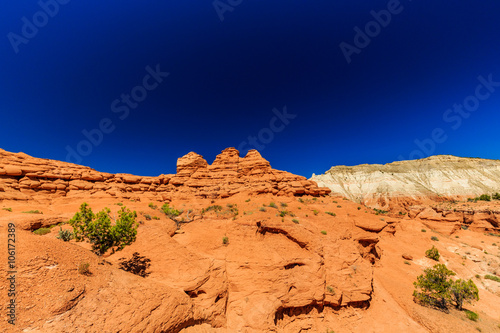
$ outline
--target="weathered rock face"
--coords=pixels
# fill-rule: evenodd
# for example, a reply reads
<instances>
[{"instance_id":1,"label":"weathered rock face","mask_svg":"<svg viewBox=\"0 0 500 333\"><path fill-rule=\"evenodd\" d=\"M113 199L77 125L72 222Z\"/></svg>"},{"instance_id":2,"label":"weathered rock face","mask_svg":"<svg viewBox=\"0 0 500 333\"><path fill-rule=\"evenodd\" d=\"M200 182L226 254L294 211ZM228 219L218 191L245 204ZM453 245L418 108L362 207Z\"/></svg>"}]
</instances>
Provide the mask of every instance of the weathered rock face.
<instances>
[{"instance_id":1,"label":"weathered rock face","mask_svg":"<svg viewBox=\"0 0 500 333\"><path fill-rule=\"evenodd\" d=\"M419 203L423 197L437 199L444 197L474 196L487 193L500 192L500 161L474 158L463 158L446 155L441 155L418 160L401 161L383 165L360 165L351 167L345 166L337 166L333 167L323 175L313 175L311 180L316 181L319 186L325 186L331 189L333 193L338 193L355 201L364 203L372 207L386 208L392 205L407 206Z\"/></svg>"},{"instance_id":2,"label":"weathered rock face","mask_svg":"<svg viewBox=\"0 0 500 333\"><path fill-rule=\"evenodd\" d=\"M10 153L0 149L0 199L28 200L42 193L44 198L65 196L70 197L78 197L82 190L97 197L118 197L131 198L139 194L150 194L151 198L165 200L174 197L222 198L246 191L251 194L270 193L282 196L307 195L320 196L330 193L329 188L319 188L316 183L303 177L272 169L269 163L255 150L251 151L243 158L239 158L239 152L233 148L227 148L219 155L211 166L202 157L192 152L177 160L177 175L162 175L158 177L143 177L126 174L112 174L99 172L87 167L53 160L34 158L22 153Z\"/></svg>"}]
</instances>

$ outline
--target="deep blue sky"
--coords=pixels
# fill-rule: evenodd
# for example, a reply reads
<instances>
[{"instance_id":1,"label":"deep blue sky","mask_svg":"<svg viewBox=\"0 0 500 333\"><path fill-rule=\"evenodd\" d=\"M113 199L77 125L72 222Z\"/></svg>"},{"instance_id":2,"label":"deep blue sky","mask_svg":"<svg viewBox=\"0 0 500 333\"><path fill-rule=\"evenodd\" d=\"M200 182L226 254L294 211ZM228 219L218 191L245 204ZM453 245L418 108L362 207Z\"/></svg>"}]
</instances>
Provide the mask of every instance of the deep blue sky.
<instances>
[{"instance_id":1,"label":"deep blue sky","mask_svg":"<svg viewBox=\"0 0 500 333\"><path fill-rule=\"evenodd\" d=\"M85 137L81 131L97 128L102 119L108 118L115 128L79 162L100 171L153 175L175 172L176 159L190 151L199 152L211 163L217 154L226 147L237 147L251 135L270 140L260 152L275 168L310 177L313 172L320 173L337 164L385 163L404 158L441 154L500 159L500 87L480 88L483 99L468 118L446 111L455 104L473 103L479 75L500 83L500 2L495 0L448 2L402 1L398 7L394 1L329 1L321 0L267 1L233 0L232 11L225 11L221 21L212 1L99 1L61 0L59 11L45 22L38 1L5 1L0 12L0 111L0 147L9 151L21 151L37 157L66 160L69 146L75 150ZM111 103L142 83L148 65L154 70L158 64L162 72L171 73L122 120L124 103L118 101L121 112L112 112ZM387 9L392 6L391 22L372 34L370 44L351 55L351 63L347 62L339 45L343 42L354 45L355 27L365 30L366 24L375 19L369 12ZM281 112L285 105L289 114L296 115L286 126L276 120L272 141L268 135L274 107ZM23 17L40 25L36 34L25 27L23 43ZM429 143L436 128L441 128L447 138ZM415 140L427 140L423 154L416 153Z\"/></svg>"}]
</instances>

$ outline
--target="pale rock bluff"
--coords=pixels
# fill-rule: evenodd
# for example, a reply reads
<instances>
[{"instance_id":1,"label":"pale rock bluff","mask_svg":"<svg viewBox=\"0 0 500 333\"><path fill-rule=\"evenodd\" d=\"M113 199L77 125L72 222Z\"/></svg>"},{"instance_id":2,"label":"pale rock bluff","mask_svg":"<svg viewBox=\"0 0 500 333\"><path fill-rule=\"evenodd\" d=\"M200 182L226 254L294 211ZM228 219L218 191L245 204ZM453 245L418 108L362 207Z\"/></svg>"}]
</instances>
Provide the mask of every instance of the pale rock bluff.
<instances>
[{"instance_id":1,"label":"pale rock bluff","mask_svg":"<svg viewBox=\"0 0 500 333\"><path fill-rule=\"evenodd\" d=\"M366 164L355 166L335 166L321 175L313 175L310 180L317 182L319 186L329 187L333 192L347 197L354 201L360 202L372 207L387 208L393 206L418 203L427 198L455 198L500 192L500 161L475 158L464 158L447 155L439 155L417 160L395 162L383 165L377 164L370 165Z\"/></svg>"}]
</instances>

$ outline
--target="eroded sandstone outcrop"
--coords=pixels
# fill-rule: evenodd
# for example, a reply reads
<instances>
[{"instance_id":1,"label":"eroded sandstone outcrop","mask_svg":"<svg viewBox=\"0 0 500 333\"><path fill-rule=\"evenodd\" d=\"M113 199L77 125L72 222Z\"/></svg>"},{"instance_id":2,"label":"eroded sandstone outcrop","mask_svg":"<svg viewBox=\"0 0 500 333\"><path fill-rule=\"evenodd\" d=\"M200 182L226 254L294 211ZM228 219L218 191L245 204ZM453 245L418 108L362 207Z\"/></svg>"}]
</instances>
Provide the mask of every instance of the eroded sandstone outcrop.
<instances>
[{"instance_id":1,"label":"eroded sandstone outcrop","mask_svg":"<svg viewBox=\"0 0 500 333\"><path fill-rule=\"evenodd\" d=\"M78 197L82 190L96 197L117 197L132 198L136 195L149 194L153 199L166 200L175 197L223 198L242 192L253 194L269 193L281 196L297 196L304 195L321 196L332 192L327 188L321 188L313 181L287 172L272 169L269 162L253 149L243 158L239 157L239 152L233 148L226 148L210 166L201 155L191 152L177 160L177 173L173 175L161 175L157 177L144 177L127 174L114 174L99 172L90 168L69 163L44 159L34 158L23 153L11 153L0 149L0 199L30 200L42 193L44 198L51 197Z\"/></svg>"},{"instance_id":2,"label":"eroded sandstone outcrop","mask_svg":"<svg viewBox=\"0 0 500 333\"><path fill-rule=\"evenodd\" d=\"M382 208L386 210L397 207L408 207L415 204L424 203L429 199L436 201L500 192L500 161L475 158L465 158L448 155L440 155L417 160L395 162L383 165L377 164L366 164L355 166L335 166L321 175L313 175L310 179L317 182L319 186L329 187L333 192L375 208Z\"/></svg>"}]
</instances>

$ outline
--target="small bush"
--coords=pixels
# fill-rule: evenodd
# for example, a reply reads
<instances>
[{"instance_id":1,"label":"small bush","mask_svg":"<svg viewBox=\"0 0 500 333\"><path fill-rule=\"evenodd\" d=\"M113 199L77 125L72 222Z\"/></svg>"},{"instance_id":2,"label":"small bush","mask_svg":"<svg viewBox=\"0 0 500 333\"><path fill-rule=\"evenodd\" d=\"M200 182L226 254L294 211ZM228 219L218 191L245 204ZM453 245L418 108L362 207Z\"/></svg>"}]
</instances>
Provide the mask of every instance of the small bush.
<instances>
[{"instance_id":1,"label":"small bush","mask_svg":"<svg viewBox=\"0 0 500 333\"><path fill-rule=\"evenodd\" d=\"M433 247L425 252L425 256L433 260L438 261L439 261L440 255L438 251L438 249L433 246L431 246Z\"/></svg>"},{"instance_id":2,"label":"small bush","mask_svg":"<svg viewBox=\"0 0 500 333\"><path fill-rule=\"evenodd\" d=\"M250 202L251 199L250 198L246 200L244 201L246 202Z\"/></svg>"},{"instance_id":3,"label":"small bush","mask_svg":"<svg viewBox=\"0 0 500 333\"><path fill-rule=\"evenodd\" d=\"M326 211L328 212L324 212L327 214L332 216L336 216L336 214L332 212Z\"/></svg>"},{"instance_id":4,"label":"small bush","mask_svg":"<svg viewBox=\"0 0 500 333\"><path fill-rule=\"evenodd\" d=\"M294 223L299 224L299 220L297 219L292 219L293 224Z\"/></svg>"},{"instance_id":5,"label":"small bush","mask_svg":"<svg viewBox=\"0 0 500 333\"><path fill-rule=\"evenodd\" d=\"M320 232L324 235L327 235L327 231L323 230Z\"/></svg>"},{"instance_id":6,"label":"small bush","mask_svg":"<svg viewBox=\"0 0 500 333\"><path fill-rule=\"evenodd\" d=\"M229 241L228 237L226 236L225 235L222 239L223 246L224 245L228 245Z\"/></svg>"},{"instance_id":7,"label":"small bush","mask_svg":"<svg viewBox=\"0 0 500 333\"><path fill-rule=\"evenodd\" d=\"M327 290L330 294L335 295L335 291L333 287L329 285L329 286L326 287Z\"/></svg>"},{"instance_id":8,"label":"small bush","mask_svg":"<svg viewBox=\"0 0 500 333\"><path fill-rule=\"evenodd\" d=\"M491 201L491 196L486 194L482 194L484 195L479 196L479 198L477 198L478 200L485 201Z\"/></svg>"},{"instance_id":9,"label":"small bush","mask_svg":"<svg viewBox=\"0 0 500 333\"><path fill-rule=\"evenodd\" d=\"M426 232L426 229L421 229L421 232Z\"/></svg>"},{"instance_id":10,"label":"small bush","mask_svg":"<svg viewBox=\"0 0 500 333\"><path fill-rule=\"evenodd\" d=\"M337 205L337 208L342 208L342 206L341 205Z\"/></svg>"},{"instance_id":11,"label":"small bush","mask_svg":"<svg viewBox=\"0 0 500 333\"><path fill-rule=\"evenodd\" d=\"M106 208L96 214L94 214L88 204L84 203L80 206L80 211L76 213L69 223L73 228L73 231L76 241L81 241L88 239L92 246L93 251L99 255L104 254L110 247L114 252L123 249L126 245L130 245L136 238L138 225L135 220L137 216L135 211L132 212L125 207L121 207L114 225L111 225L110 209Z\"/></svg>"},{"instance_id":12,"label":"small bush","mask_svg":"<svg viewBox=\"0 0 500 333\"><path fill-rule=\"evenodd\" d=\"M12 208L3 208L1 209L7 211L12 212Z\"/></svg>"},{"instance_id":13,"label":"small bush","mask_svg":"<svg viewBox=\"0 0 500 333\"><path fill-rule=\"evenodd\" d=\"M182 213L179 211L172 207L170 207L168 203L164 203L161 208L161 209L168 217L172 219L180 215Z\"/></svg>"},{"instance_id":14,"label":"small bush","mask_svg":"<svg viewBox=\"0 0 500 333\"><path fill-rule=\"evenodd\" d=\"M404 263L404 264L411 265L411 263L410 262L405 260Z\"/></svg>"},{"instance_id":15,"label":"small bush","mask_svg":"<svg viewBox=\"0 0 500 333\"><path fill-rule=\"evenodd\" d=\"M432 235L431 240L435 241L439 241L439 239L435 236L433 236Z\"/></svg>"},{"instance_id":16,"label":"small bush","mask_svg":"<svg viewBox=\"0 0 500 333\"><path fill-rule=\"evenodd\" d=\"M484 278L487 279L495 281L500 283L500 278L496 276L492 275L485 275Z\"/></svg>"},{"instance_id":17,"label":"small bush","mask_svg":"<svg viewBox=\"0 0 500 333\"><path fill-rule=\"evenodd\" d=\"M500 193L496 192L498 193L493 194L492 197L493 200L500 200Z\"/></svg>"},{"instance_id":18,"label":"small bush","mask_svg":"<svg viewBox=\"0 0 500 333\"><path fill-rule=\"evenodd\" d=\"M357 207L358 210L361 210L361 207Z\"/></svg>"},{"instance_id":19,"label":"small bush","mask_svg":"<svg viewBox=\"0 0 500 333\"><path fill-rule=\"evenodd\" d=\"M468 230L468 226L466 225L461 225L461 229L464 230Z\"/></svg>"},{"instance_id":20,"label":"small bush","mask_svg":"<svg viewBox=\"0 0 500 333\"><path fill-rule=\"evenodd\" d=\"M78 267L78 273L84 275L89 275L91 274L90 269L89 270L90 264L87 262L81 262Z\"/></svg>"},{"instance_id":21,"label":"small bush","mask_svg":"<svg viewBox=\"0 0 500 333\"><path fill-rule=\"evenodd\" d=\"M375 211L376 215L381 214L385 214L389 212L384 210L374 208L373 210Z\"/></svg>"},{"instance_id":22,"label":"small bush","mask_svg":"<svg viewBox=\"0 0 500 333\"><path fill-rule=\"evenodd\" d=\"M72 234L74 233L69 230L62 230L61 226L60 229L56 238L60 239L66 242L71 240L72 239L74 235Z\"/></svg>"},{"instance_id":23,"label":"small bush","mask_svg":"<svg viewBox=\"0 0 500 333\"><path fill-rule=\"evenodd\" d=\"M33 231L33 233L37 235L41 235L39 236L45 235L51 232L51 228L40 228Z\"/></svg>"},{"instance_id":24,"label":"small bush","mask_svg":"<svg viewBox=\"0 0 500 333\"><path fill-rule=\"evenodd\" d=\"M269 205L269 207L276 208L277 208L277 205L273 202L272 201Z\"/></svg>"},{"instance_id":25,"label":"small bush","mask_svg":"<svg viewBox=\"0 0 500 333\"><path fill-rule=\"evenodd\" d=\"M265 207L261 207L260 206L259 211L264 212L266 212L266 208Z\"/></svg>"},{"instance_id":26,"label":"small bush","mask_svg":"<svg viewBox=\"0 0 500 333\"><path fill-rule=\"evenodd\" d=\"M149 207L153 209L157 209L157 205L156 205L151 202L148 204L148 208Z\"/></svg>"},{"instance_id":27,"label":"small bush","mask_svg":"<svg viewBox=\"0 0 500 333\"><path fill-rule=\"evenodd\" d=\"M475 322L477 321L479 317L477 313L474 312L469 310L465 310L466 315L468 319Z\"/></svg>"},{"instance_id":28,"label":"small bush","mask_svg":"<svg viewBox=\"0 0 500 333\"><path fill-rule=\"evenodd\" d=\"M123 203L119 202L120 203L115 203L115 205L122 206L123 206Z\"/></svg>"},{"instance_id":29,"label":"small bush","mask_svg":"<svg viewBox=\"0 0 500 333\"><path fill-rule=\"evenodd\" d=\"M144 214L145 219L147 220L151 220L152 218L153 217L149 214Z\"/></svg>"},{"instance_id":30,"label":"small bush","mask_svg":"<svg viewBox=\"0 0 500 333\"><path fill-rule=\"evenodd\" d=\"M315 210L313 210L313 214L316 215L318 215L319 211Z\"/></svg>"},{"instance_id":31,"label":"small bush","mask_svg":"<svg viewBox=\"0 0 500 333\"><path fill-rule=\"evenodd\" d=\"M446 308L446 305L449 298L449 289L452 283L452 280L448 278L456 274L455 273L442 264L436 264L434 267L425 269L424 274L417 277L417 281L414 284L415 288L413 295L417 301L424 305L434 306L440 308Z\"/></svg>"},{"instance_id":32,"label":"small bush","mask_svg":"<svg viewBox=\"0 0 500 333\"><path fill-rule=\"evenodd\" d=\"M152 216L152 219L155 220L160 220L160 218L156 216Z\"/></svg>"},{"instance_id":33,"label":"small bush","mask_svg":"<svg viewBox=\"0 0 500 333\"><path fill-rule=\"evenodd\" d=\"M36 214L42 214L44 213L38 210L31 210L29 211L24 211L21 213Z\"/></svg>"},{"instance_id":34,"label":"small bush","mask_svg":"<svg viewBox=\"0 0 500 333\"><path fill-rule=\"evenodd\" d=\"M280 203L281 207L285 208L289 206L287 205L289 204L282 202Z\"/></svg>"},{"instance_id":35,"label":"small bush","mask_svg":"<svg viewBox=\"0 0 500 333\"><path fill-rule=\"evenodd\" d=\"M304 200L301 198L300 198L297 200L301 203L304 203Z\"/></svg>"}]
</instances>

